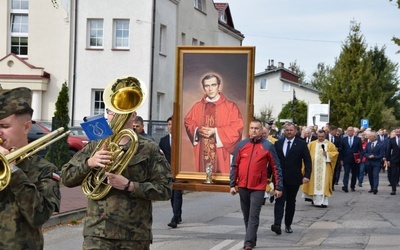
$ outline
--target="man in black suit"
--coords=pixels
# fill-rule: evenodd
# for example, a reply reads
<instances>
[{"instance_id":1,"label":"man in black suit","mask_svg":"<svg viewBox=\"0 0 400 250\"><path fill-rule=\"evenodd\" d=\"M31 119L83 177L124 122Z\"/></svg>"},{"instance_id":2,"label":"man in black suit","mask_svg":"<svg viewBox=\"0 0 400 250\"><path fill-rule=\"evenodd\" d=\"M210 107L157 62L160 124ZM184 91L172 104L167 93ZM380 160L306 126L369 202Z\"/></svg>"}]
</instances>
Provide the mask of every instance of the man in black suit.
<instances>
[{"instance_id":1,"label":"man in black suit","mask_svg":"<svg viewBox=\"0 0 400 250\"><path fill-rule=\"evenodd\" d=\"M277 234L281 234L281 223L285 211L285 232L292 233L291 226L295 212L295 208L296 198L300 185L309 181L311 175L312 167L311 157L307 145L305 141L295 136L297 132L293 123L289 123L285 125L285 138L278 141L275 144L276 151L281 165L283 177L283 188L282 196L275 201L274 214L274 224L271 226L271 230ZM302 172L302 167L303 163L305 167L304 176Z\"/></svg>"},{"instance_id":2,"label":"man in black suit","mask_svg":"<svg viewBox=\"0 0 400 250\"><path fill-rule=\"evenodd\" d=\"M381 161L384 156L384 147L383 143L379 142L377 139L377 134L375 131L371 131L368 138L369 138L370 142L369 142L364 150L362 155L365 156L366 160L365 165L367 169L369 181L371 188L368 193L372 193L377 194L378 190L379 180L379 174L381 166Z\"/></svg>"},{"instance_id":3,"label":"man in black suit","mask_svg":"<svg viewBox=\"0 0 400 250\"><path fill-rule=\"evenodd\" d=\"M306 128L304 131L304 138L302 138L306 143L307 144L311 142L312 141L317 140L317 137L313 135L312 134L312 130L310 128Z\"/></svg>"},{"instance_id":4,"label":"man in black suit","mask_svg":"<svg viewBox=\"0 0 400 250\"><path fill-rule=\"evenodd\" d=\"M359 174L358 164L360 163L360 154L362 150L362 141L358 136L354 136L354 129L351 125L347 129L347 137L342 138L340 154L339 158L341 159L341 164L343 165L344 169L343 185L342 190L347 193L348 191L348 186L350 171L351 173L351 181L350 183L351 191L355 191L355 188L357 177Z\"/></svg>"},{"instance_id":5,"label":"man in black suit","mask_svg":"<svg viewBox=\"0 0 400 250\"><path fill-rule=\"evenodd\" d=\"M326 139L333 143L335 146L338 152L340 153L341 147L341 138L338 136L337 135L338 127L334 125L330 125L329 128L329 132L326 137ZM340 176L341 167L340 160L338 160L335 166L334 172L333 174L332 189L334 192L334 185L338 185L338 183Z\"/></svg>"},{"instance_id":6,"label":"man in black suit","mask_svg":"<svg viewBox=\"0 0 400 250\"><path fill-rule=\"evenodd\" d=\"M395 195L396 193L396 189L398 182L399 178L400 158L400 127L396 127L395 132L396 136L390 139L387 146L386 153L386 157L388 168L390 168L390 182L392 189L391 195Z\"/></svg>"},{"instance_id":7,"label":"man in black suit","mask_svg":"<svg viewBox=\"0 0 400 250\"><path fill-rule=\"evenodd\" d=\"M177 224L181 223L182 219L181 220L182 208L182 191L180 190L172 190L171 203L171 204L173 211L173 216L170 223L168 223L168 226L172 228L177 228ZM171 143L172 137L171 133L172 123L172 116L167 119L169 134L165 136L160 139L159 148L163 151L168 162L171 163Z\"/></svg>"}]
</instances>

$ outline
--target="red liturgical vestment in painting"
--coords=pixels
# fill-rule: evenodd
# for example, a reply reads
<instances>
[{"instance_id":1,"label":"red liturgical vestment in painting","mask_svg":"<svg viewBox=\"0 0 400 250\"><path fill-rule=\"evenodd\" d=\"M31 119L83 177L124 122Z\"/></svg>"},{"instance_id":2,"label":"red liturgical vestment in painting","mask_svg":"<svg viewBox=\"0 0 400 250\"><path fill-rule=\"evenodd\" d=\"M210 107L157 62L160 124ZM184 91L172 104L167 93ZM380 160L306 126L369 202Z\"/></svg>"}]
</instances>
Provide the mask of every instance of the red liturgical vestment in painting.
<instances>
[{"instance_id":1,"label":"red liturgical vestment in painting","mask_svg":"<svg viewBox=\"0 0 400 250\"><path fill-rule=\"evenodd\" d=\"M212 164L212 172L219 173L229 174L230 170L230 157L234 150L237 143L241 140L244 124L242 116L236 104L228 100L220 92L220 98L216 101L212 102L206 101L206 94L200 102L195 103L184 119L185 128L189 138L193 146L194 154L194 171L199 172L205 172L207 164ZM202 126L216 128L216 133L209 138L201 137L197 134L197 129Z\"/></svg>"}]
</instances>

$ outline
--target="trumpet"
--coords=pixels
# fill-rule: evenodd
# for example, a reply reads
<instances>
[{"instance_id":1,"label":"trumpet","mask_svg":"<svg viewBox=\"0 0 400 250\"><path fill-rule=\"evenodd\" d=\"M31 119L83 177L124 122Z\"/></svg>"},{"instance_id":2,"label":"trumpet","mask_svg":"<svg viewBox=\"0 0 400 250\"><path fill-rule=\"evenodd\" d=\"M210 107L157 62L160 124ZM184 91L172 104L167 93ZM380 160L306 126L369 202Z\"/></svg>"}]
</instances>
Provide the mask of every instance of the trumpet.
<instances>
[{"instance_id":1,"label":"trumpet","mask_svg":"<svg viewBox=\"0 0 400 250\"><path fill-rule=\"evenodd\" d=\"M11 177L11 168L10 164L15 161L15 165L21 162L25 159L35 154L41 150L45 148L51 144L69 135L70 131L64 133L64 128L61 127L54 131L41 138L36 140L21 148L11 152L10 154L4 155L0 154L0 191L6 188L9 184ZM0 140L0 144L3 142Z\"/></svg>"}]
</instances>

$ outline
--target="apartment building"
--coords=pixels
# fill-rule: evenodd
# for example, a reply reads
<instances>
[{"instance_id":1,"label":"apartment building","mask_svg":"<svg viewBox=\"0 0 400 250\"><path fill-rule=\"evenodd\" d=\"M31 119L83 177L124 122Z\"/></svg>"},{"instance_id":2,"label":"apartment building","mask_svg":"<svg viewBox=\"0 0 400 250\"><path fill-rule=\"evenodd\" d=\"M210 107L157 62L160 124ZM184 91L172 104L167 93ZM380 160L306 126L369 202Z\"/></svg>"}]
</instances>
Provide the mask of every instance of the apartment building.
<instances>
[{"instance_id":1,"label":"apartment building","mask_svg":"<svg viewBox=\"0 0 400 250\"><path fill-rule=\"evenodd\" d=\"M145 120L164 120L172 114L175 89L176 45L209 46L240 46L244 37L234 26L228 4L218 4L211 0L122 0L115 2L104 0L87 0L83 1L71 0L0 0L0 39L0 59L0 83L4 89L14 88L18 85L29 87L34 91L33 106L35 110L34 119L51 120L55 109L54 105L64 82L68 84L70 92L70 117L74 125L79 124L84 116L99 114L104 112L102 94L106 85L113 80L125 76L134 76L140 79L146 84L148 91L146 100L138 112Z\"/></svg>"}]
</instances>

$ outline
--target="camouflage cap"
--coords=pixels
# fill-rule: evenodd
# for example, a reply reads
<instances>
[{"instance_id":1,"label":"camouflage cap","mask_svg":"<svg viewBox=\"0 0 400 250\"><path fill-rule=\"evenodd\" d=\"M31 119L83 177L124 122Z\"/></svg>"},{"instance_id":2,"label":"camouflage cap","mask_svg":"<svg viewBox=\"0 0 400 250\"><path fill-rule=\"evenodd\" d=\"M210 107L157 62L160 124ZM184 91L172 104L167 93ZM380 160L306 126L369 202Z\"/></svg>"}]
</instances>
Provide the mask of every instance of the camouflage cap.
<instances>
[{"instance_id":1,"label":"camouflage cap","mask_svg":"<svg viewBox=\"0 0 400 250\"><path fill-rule=\"evenodd\" d=\"M5 118L11 115L27 109L31 109L31 107L32 93L30 89L23 87L19 87L21 88L16 88L9 91L4 92L0 93L0 120Z\"/></svg>"}]
</instances>

